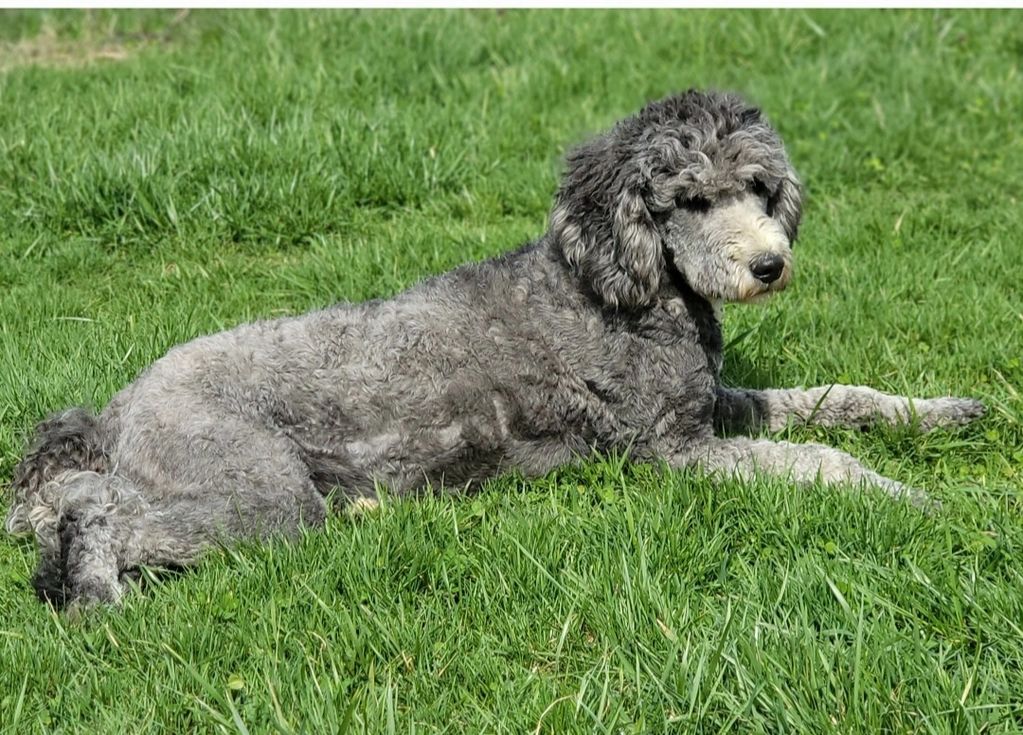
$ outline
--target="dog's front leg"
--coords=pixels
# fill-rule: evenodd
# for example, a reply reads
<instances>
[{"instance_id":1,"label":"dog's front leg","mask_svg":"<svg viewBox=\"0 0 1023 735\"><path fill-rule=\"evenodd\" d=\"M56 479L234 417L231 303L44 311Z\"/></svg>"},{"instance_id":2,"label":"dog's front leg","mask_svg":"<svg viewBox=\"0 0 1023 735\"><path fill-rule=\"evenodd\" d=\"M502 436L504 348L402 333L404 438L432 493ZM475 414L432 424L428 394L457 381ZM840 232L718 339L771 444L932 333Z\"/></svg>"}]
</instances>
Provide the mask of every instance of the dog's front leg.
<instances>
[{"instance_id":1,"label":"dog's front leg","mask_svg":"<svg viewBox=\"0 0 1023 735\"><path fill-rule=\"evenodd\" d=\"M893 498L905 499L919 507L932 508L936 505L923 491L911 488L867 468L851 455L828 446L810 443L805 444L740 437L721 438L709 437L671 458L668 463L677 467L696 467L710 474L739 477L749 479L759 474L778 477L804 485L819 480L828 485L844 484L877 487Z\"/></svg>"},{"instance_id":2,"label":"dog's front leg","mask_svg":"<svg viewBox=\"0 0 1023 735\"><path fill-rule=\"evenodd\" d=\"M893 425L914 422L925 431L941 426L963 425L982 415L986 409L980 401L969 398L948 397L916 399L888 394L868 387L835 385L810 388L753 390L720 387L716 388L715 427L726 433L754 432L762 428L777 432L791 423L830 426L863 427L878 423Z\"/></svg>"}]
</instances>

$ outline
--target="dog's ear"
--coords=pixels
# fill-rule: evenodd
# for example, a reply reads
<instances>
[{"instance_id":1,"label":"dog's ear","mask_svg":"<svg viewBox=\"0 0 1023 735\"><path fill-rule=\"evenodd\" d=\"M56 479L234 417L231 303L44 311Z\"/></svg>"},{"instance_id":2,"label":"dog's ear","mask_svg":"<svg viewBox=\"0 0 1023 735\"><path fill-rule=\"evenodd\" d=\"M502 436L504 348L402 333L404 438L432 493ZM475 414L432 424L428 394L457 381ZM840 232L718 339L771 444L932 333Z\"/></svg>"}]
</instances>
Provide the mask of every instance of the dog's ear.
<instances>
[{"instance_id":1,"label":"dog's ear","mask_svg":"<svg viewBox=\"0 0 1023 735\"><path fill-rule=\"evenodd\" d=\"M802 192L801 185L794 171L789 167L773 197L774 216L779 220L791 244L796 240L802 213Z\"/></svg>"},{"instance_id":2,"label":"dog's ear","mask_svg":"<svg viewBox=\"0 0 1023 735\"><path fill-rule=\"evenodd\" d=\"M566 172L550 217L550 230L566 259L608 305L614 307L638 307L650 303L657 293L663 268L662 241L645 199L650 182L640 162L625 155L605 136L577 149L568 156Z\"/></svg>"}]
</instances>

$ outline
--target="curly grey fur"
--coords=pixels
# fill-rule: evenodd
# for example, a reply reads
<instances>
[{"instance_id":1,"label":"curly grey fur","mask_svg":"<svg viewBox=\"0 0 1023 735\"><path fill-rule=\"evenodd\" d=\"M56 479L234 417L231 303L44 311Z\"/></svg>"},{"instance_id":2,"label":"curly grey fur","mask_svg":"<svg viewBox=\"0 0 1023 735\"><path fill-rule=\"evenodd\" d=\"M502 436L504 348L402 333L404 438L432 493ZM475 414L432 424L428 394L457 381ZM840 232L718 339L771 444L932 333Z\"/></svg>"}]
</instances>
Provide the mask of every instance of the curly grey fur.
<instances>
[{"instance_id":1,"label":"curly grey fur","mask_svg":"<svg viewBox=\"0 0 1023 735\"><path fill-rule=\"evenodd\" d=\"M42 551L37 591L56 604L118 601L124 574L141 565L188 565L210 546L230 539L289 535L324 522L328 492L355 504L373 496L378 483L400 494L432 487L467 488L506 470L534 476L597 451L624 451L634 458L728 474L774 473L804 484L815 480L876 486L895 496L918 495L829 447L714 435L715 426L727 433L778 429L791 420L843 425L918 419L922 428L967 422L983 411L976 400L948 398L914 402L865 388L753 391L723 388L719 381L722 345L718 311L724 301L750 301L785 287L791 275L791 247L801 218L801 189L777 134L756 110L734 95L692 91L651 104L570 155L546 234L517 251L432 278L391 299L336 306L310 314L247 324L176 347L115 396L98 418L75 409L40 424L37 439L16 471L8 531L34 531Z\"/></svg>"},{"instance_id":2,"label":"curly grey fur","mask_svg":"<svg viewBox=\"0 0 1023 735\"><path fill-rule=\"evenodd\" d=\"M38 496L46 484L65 471L86 469L103 473L107 468L107 452L103 430L97 418L85 408L72 408L51 415L37 426L35 439L20 463L15 469L11 484L17 498ZM28 515L30 508L28 504L15 504L10 511L5 524L6 530L11 533L20 533L32 530Z\"/></svg>"}]
</instances>

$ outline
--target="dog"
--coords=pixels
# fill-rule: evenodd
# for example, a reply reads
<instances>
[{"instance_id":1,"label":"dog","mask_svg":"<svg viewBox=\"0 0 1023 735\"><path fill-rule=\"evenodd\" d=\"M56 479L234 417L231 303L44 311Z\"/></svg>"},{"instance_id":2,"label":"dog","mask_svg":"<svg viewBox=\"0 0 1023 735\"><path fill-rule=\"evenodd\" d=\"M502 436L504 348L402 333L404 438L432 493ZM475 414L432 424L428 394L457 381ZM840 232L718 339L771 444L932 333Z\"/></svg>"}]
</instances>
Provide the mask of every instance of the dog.
<instances>
[{"instance_id":1,"label":"dog","mask_svg":"<svg viewBox=\"0 0 1023 735\"><path fill-rule=\"evenodd\" d=\"M35 533L41 555L34 583L41 598L55 605L117 603L124 593L124 577L142 565L179 567L194 562L208 547L234 539L288 536L325 521L329 502L358 504L372 500L379 485L401 495L438 487L470 488L504 471L537 476L598 451L725 476L777 475L799 484L816 482L870 487L923 504L927 496L869 469L834 447L747 437L797 422L839 426L915 422L924 430L967 423L985 411L979 400L951 397L913 400L854 385L780 390L740 390L722 386L721 306L729 302L754 302L784 289L792 277L792 250L802 215L802 188L778 135L758 109L733 94L692 90L654 102L570 153L545 234L515 251L429 279L390 299L338 305L304 315L249 323L175 347L116 395L98 416L76 407L42 421L34 441L14 473L7 531Z\"/></svg>"}]
</instances>

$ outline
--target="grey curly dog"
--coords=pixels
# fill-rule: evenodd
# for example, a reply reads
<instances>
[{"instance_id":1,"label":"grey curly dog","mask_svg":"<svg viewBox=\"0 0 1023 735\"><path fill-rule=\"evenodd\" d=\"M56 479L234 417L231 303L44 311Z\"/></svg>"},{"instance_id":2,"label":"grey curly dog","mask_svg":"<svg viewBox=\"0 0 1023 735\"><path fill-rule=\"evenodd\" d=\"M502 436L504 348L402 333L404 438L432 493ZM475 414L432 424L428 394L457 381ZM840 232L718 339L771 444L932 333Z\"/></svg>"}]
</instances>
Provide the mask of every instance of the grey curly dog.
<instances>
[{"instance_id":1,"label":"grey curly dog","mask_svg":"<svg viewBox=\"0 0 1023 735\"><path fill-rule=\"evenodd\" d=\"M338 305L310 314L247 324L177 346L112 399L99 416L77 407L47 418L13 477L14 500L5 525L9 532L34 532L42 557L34 582L40 597L56 605L118 602L124 591L124 576L142 565L187 566L207 549L230 539L287 536L325 521L328 495L345 503L367 502L381 485L400 495L435 486L466 488L507 470L535 476L597 452L617 451L635 459L725 475L777 474L797 483L847 483L926 503L923 494L867 469L850 455L829 447L736 436L801 423L859 427L875 422L916 422L922 429L964 423L983 413L982 403L966 398L907 399L866 388L834 385L809 389L741 390L720 385L722 303L753 301L785 288L792 274L791 250L801 215L801 187L778 135L757 110L733 94L691 91L653 103L570 153L545 235L513 252L426 280L392 299Z\"/></svg>"}]
</instances>

